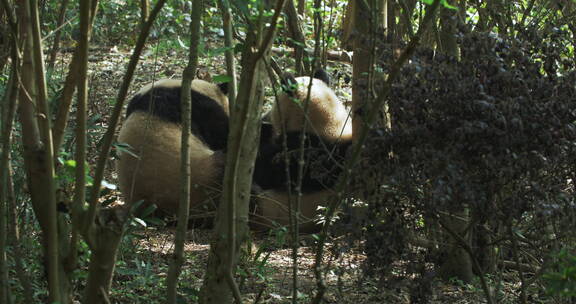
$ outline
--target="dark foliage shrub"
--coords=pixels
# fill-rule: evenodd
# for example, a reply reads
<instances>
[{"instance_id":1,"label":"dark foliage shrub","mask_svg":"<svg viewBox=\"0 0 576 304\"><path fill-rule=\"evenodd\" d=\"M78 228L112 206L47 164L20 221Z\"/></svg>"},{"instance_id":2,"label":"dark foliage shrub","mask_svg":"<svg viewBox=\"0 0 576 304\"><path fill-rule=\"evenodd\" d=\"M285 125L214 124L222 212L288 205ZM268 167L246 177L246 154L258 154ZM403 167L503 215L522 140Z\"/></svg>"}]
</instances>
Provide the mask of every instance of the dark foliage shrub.
<instances>
[{"instance_id":1,"label":"dark foliage shrub","mask_svg":"<svg viewBox=\"0 0 576 304\"><path fill-rule=\"evenodd\" d=\"M566 38L554 31L531 39L505 39L492 34L472 33L460 38L461 58L457 59L421 48L403 69L391 92L389 107L392 129L375 133L366 144L363 161L358 168L355 184L370 207L365 220L367 268L381 274L393 262L403 258L422 266L422 261L408 257L409 240L427 225L427 219L437 218L439 214L465 208L471 212L471 229L490 223L502 223L534 241L533 248L550 248L542 236L547 235L558 240L565 238L574 212L574 192L573 185L576 161L576 72L568 60L561 60L564 51L559 40ZM418 273L425 271L419 266L411 271Z\"/></svg>"}]
</instances>

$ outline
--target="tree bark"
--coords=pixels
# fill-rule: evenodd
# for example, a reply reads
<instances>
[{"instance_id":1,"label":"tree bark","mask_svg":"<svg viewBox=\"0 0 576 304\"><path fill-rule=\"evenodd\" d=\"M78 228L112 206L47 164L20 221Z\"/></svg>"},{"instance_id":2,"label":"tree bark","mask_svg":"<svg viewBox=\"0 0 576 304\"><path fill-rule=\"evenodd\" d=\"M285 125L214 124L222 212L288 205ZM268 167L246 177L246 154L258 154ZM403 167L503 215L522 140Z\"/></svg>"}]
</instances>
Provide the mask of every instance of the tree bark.
<instances>
[{"instance_id":1,"label":"tree bark","mask_svg":"<svg viewBox=\"0 0 576 304\"><path fill-rule=\"evenodd\" d=\"M342 24L342 28L341 45L342 49L349 51L353 49L353 34L355 23L355 13L356 9L355 8L357 1L356 0L352 0L348 2Z\"/></svg>"},{"instance_id":2,"label":"tree bark","mask_svg":"<svg viewBox=\"0 0 576 304\"><path fill-rule=\"evenodd\" d=\"M9 187L12 187L10 175L10 151L12 140L12 128L16 112L19 84L17 78L17 72L19 61L17 56L13 56L11 76L8 82L3 100L4 105L3 110L0 114L2 125L0 138L2 147L0 160L0 302L5 303L9 303L8 272L6 251L7 247L8 223L8 199Z\"/></svg>"},{"instance_id":3,"label":"tree bark","mask_svg":"<svg viewBox=\"0 0 576 304\"><path fill-rule=\"evenodd\" d=\"M149 17L150 12L150 8L149 1L147 0L140 0L141 11L140 20L140 26L141 30L142 28Z\"/></svg>"},{"instance_id":4,"label":"tree bark","mask_svg":"<svg viewBox=\"0 0 576 304\"><path fill-rule=\"evenodd\" d=\"M353 134L359 134L360 130L364 127L365 116L367 108L370 104L371 97L370 90L370 77L372 69L373 45L373 40L370 34L372 31L372 27L377 26L373 17L372 11L374 8L367 7L367 2L359 0L355 0L353 5L354 11L353 11L355 23L354 26L354 32L358 34L353 39L354 51L353 63L352 104L352 114ZM353 136L355 141L357 140L357 136Z\"/></svg>"},{"instance_id":5,"label":"tree bark","mask_svg":"<svg viewBox=\"0 0 576 304\"><path fill-rule=\"evenodd\" d=\"M85 303L101 303L106 300L112 279L117 250L123 234L126 218L123 214L117 215L113 209L114 214L110 215L100 213L99 221L95 221L98 209L98 202L100 195L100 189L105 167L108 161L113 139L133 75L151 28L159 12L167 0L159 0L153 9L139 36L125 73L109 123L108 128L102 140L102 146L99 156L90 197L88 210L82 213L82 225L80 230L92 252L87 285L84 294L84 301L95 301Z\"/></svg>"},{"instance_id":6,"label":"tree bark","mask_svg":"<svg viewBox=\"0 0 576 304\"><path fill-rule=\"evenodd\" d=\"M457 14L457 10L442 7L440 13L440 30L438 42L438 47L439 51L451 56L458 58L459 50L456 38L457 22L458 24Z\"/></svg>"},{"instance_id":7,"label":"tree bark","mask_svg":"<svg viewBox=\"0 0 576 304\"><path fill-rule=\"evenodd\" d=\"M82 302L84 304L93 304L110 303L108 296L114 272L117 252L123 235L126 219L123 214L117 214L115 209L108 212L100 212L100 220L92 226L91 248L92 252L90 260L88 276Z\"/></svg>"},{"instance_id":8,"label":"tree bark","mask_svg":"<svg viewBox=\"0 0 576 304\"><path fill-rule=\"evenodd\" d=\"M445 233L444 234L444 245L441 250L443 253L444 258L442 263L439 268L439 273L441 277L447 280L451 278L456 278L467 283L471 282L474 276L472 269L473 267L471 257L455 237ZM470 236L467 232L469 227L469 216L467 210L463 209L455 213L446 214L441 216L441 220L447 228L457 234L462 240L466 241L469 247Z\"/></svg>"},{"instance_id":9,"label":"tree bark","mask_svg":"<svg viewBox=\"0 0 576 304\"><path fill-rule=\"evenodd\" d=\"M26 165L34 210L42 228L48 277L49 301L54 302L68 303L67 289L64 285L66 281L60 277L59 268L59 254L55 191L53 157L53 149L50 123L50 112L48 108L44 67L37 1L31 0L24 3L21 15L23 31L27 31L26 44L24 51L24 65L21 70L23 89L21 96L25 96L20 105Z\"/></svg>"},{"instance_id":10,"label":"tree bark","mask_svg":"<svg viewBox=\"0 0 576 304\"><path fill-rule=\"evenodd\" d=\"M54 125L52 129L54 146L54 151L59 151L60 147L62 144L66 127L69 119L68 118L73 97L77 84L79 70L79 44L74 53L72 59L68 66L68 73L66 77L56 116L54 120ZM91 32L95 15L96 15L98 7L98 0L92 0L91 4L90 13L89 32Z\"/></svg>"},{"instance_id":11,"label":"tree bark","mask_svg":"<svg viewBox=\"0 0 576 304\"><path fill-rule=\"evenodd\" d=\"M229 113L232 113L235 102L237 91L237 78L235 58L234 51L234 47L232 19L232 15L229 0L219 0L218 4L222 13L224 35L226 51L225 53L227 74L230 79L228 85Z\"/></svg>"},{"instance_id":12,"label":"tree bark","mask_svg":"<svg viewBox=\"0 0 576 304\"><path fill-rule=\"evenodd\" d=\"M306 42L300 22L298 17L298 13L294 4L294 0L287 0L285 10L287 17L287 21L288 29L290 36L294 41L292 44L294 48L294 53L296 72L297 75L303 75L306 71L310 70L309 65L304 61Z\"/></svg>"},{"instance_id":13,"label":"tree bark","mask_svg":"<svg viewBox=\"0 0 576 304\"><path fill-rule=\"evenodd\" d=\"M69 0L62 0L60 7L56 28L56 33L55 31L53 43L50 53L50 58L48 62L48 69L51 70L54 68L55 63L59 48L61 37L62 31L62 27L64 23L65 18L65 14L68 6Z\"/></svg>"},{"instance_id":14,"label":"tree bark","mask_svg":"<svg viewBox=\"0 0 576 304\"><path fill-rule=\"evenodd\" d=\"M306 0L298 0L298 13L301 17L302 16L304 22L306 19Z\"/></svg>"},{"instance_id":15,"label":"tree bark","mask_svg":"<svg viewBox=\"0 0 576 304\"><path fill-rule=\"evenodd\" d=\"M233 275L238 259L237 251L246 238L248 230L248 216L253 167L257 152L263 94L263 88L259 81L261 73L265 72L263 58L268 52L274 37L278 19L284 5L284 0L278 0L267 30L263 32L263 25L265 21L262 6L257 21L249 24L241 63L243 67L239 90L230 123L225 174L223 184L223 193L217 216L214 237L211 246L207 269L203 286L200 295L200 303L206 304L210 303L219 304L232 303L232 298L241 303L240 293L234 281Z\"/></svg>"}]
</instances>

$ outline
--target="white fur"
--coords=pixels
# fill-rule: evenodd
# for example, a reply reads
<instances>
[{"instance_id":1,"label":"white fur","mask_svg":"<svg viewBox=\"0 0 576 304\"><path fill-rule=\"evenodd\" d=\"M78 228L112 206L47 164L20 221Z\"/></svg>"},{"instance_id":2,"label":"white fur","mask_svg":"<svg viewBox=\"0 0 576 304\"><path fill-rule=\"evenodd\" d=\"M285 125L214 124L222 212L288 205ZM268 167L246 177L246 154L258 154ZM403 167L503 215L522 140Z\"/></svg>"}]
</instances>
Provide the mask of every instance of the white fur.
<instances>
[{"instance_id":1,"label":"white fur","mask_svg":"<svg viewBox=\"0 0 576 304\"><path fill-rule=\"evenodd\" d=\"M180 192L181 125L167 122L155 116L139 111L132 113L124 123L118 137L118 142L129 144L138 158L128 153L120 153L117 168L120 187L127 202L132 203L142 200L150 203L154 203L161 209L170 213L175 213L178 208ZM220 178L224 161L223 154L214 152L197 137L192 134L189 140L190 147L191 175L191 211L200 210L200 205L211 200L215 190L219 189ZM198 79L192 81L192 89L218 102L228 114L228 100L217 85ZM173 79L162 79L143 87L136 95L145 94L154 87L176 88L181 86L181 80Z\"/></svg>"},{"instance_id":2,"label":"white fur","mask_svg":"<svg viewBox=\"0 0 576 304\"><path fill-rule=\"evenodd\" d=\"M307 98L310 77L297 77L298 88L293 97L285 93L280 95L277 103L273 106L271 120L276 135L282 134L282 126L284 126L288 132L293 131L301 131L304 125L306 116L309 118L306 124L308 132L313 133L331 142L351 140L352 134L352 126L351 119L348 112L345 107L335 94L323 81L314 78L312 84L309 101L307 107L307 116L304 112L305 103Z\"/></svg>"},{"instance_id":3,"label":"white fur","mask_svg":"<svg viewBox=\"0 0 576 304\"><path fill-rule=\"evenodd\" d=\"M118 141L129 144L138 158L128 153L120 153L117 167L120 187L124 194L126 200L130 203L142 200L155 203L161 209L172 213L177 210L180 192L180 167L181 129L179 125L168 123L148 113L134 112L126 120L119 134ZM191 208L197 207L203 202L209 199L210 190L218 187L216 181L221 169L217 164L222 164L221 155L215 153L211 150L195 136L191 136L189 143L191 148L190 155L192 172L191 177Z\"/></svg>"}]
</instances>

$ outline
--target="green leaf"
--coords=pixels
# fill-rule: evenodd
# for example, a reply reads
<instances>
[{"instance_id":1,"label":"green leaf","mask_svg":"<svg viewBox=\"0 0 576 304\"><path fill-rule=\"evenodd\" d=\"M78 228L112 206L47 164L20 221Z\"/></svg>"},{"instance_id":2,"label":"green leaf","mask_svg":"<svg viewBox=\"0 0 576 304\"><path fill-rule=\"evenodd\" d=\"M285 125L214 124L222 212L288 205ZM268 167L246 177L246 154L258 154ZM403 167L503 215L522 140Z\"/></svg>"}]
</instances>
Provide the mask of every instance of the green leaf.
<instances>
[{"instance_id":1,"label":"green leaf","mask_svg":"<svg viewBox=\"0 0 576 304\"><path fill-rule=\"evenodd\" d=\"M457 7L455 6L450 5L447 1L448 0L442 0L441 3L444 7L455 10L457 10Z\"/></svg>"},{"instance_id":2,"label":"green leaf","mask_svg":"<svg viewBox=\"0 0 576 304\"><path fill-rule=\"evenodd\" d=\"M180 47L187 50L188 48L188 46L184 43L185 42L181 40L180 36L177 36L177 41Z\"/></svg>"},{"instance_id":3,"label":"green leaf","mask_svg":"<svg viewBox=\"0 0 576 304\"><path fill-rule=\"evenodd\" d=\"M120 152L126 153L138 159L140 159L140 157L136 154L133 151L133 149L129 144L125 143L120 143L118 142L113 145L119 153Z\"/></svg>"},{"instance_id":4,"label":"green leaf","mask_svg":"<svg viewBox=\"0 0 576 304\"><path fill-rule=\"evenodd\" d=\"M75 168L76 166L76 161L74 160L68 160L64 161L64 166L71 168Z\"/></svg>"},{"instance_id":5,"label":"green leaf","mask_svg":"<svg viewBox=\"0 0 576 304\"><path fill-rule=\"evenodd\" d=\"M145 221L139 218L134 218L133 220L138 223L144 227L147 227L147 225Z\"/></svg>"},{"instance_id":6,"label":"green leaf","mask_svg":"<svg viewBox=\"0 0 576 304\"><path fill-rule=\"evenodd\" d=\"M231 77L228 75L222 74L224 75L217 75L212 78L212 81L216 83L227 83L232 81L232 77Z\"/></svg>"}]
</instances>

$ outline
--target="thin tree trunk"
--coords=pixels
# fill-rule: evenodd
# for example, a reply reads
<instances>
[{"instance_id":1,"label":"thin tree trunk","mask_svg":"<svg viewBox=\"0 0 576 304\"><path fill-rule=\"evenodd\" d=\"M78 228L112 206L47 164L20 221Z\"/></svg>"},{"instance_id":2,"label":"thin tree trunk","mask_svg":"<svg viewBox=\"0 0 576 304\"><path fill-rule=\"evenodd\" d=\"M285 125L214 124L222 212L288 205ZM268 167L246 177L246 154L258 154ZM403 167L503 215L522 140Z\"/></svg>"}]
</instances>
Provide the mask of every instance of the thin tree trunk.
<instances>
[{"instance_id":1,"label":"thin tree trunk","mask_svg":"<svg viewBox=\"0 0 576 304\"><path fill-rule=\"evenodd\" d=\"M388 37L391 37L392 41L393 44L397 42L398 42L399 38L397 35L397 25L396 18L398 14L398 6L395 0L388 0L387 13L387 31Z\"/></svg>"},{"instance_id":2,"label":"thin tree trunk","mask_svg":"<svg viewBox=\"0 0 576 304\"><path fill-rule=\"evenodd\" d=\"M0 162L0 302L5 303L10 303L9 299L8 276L8 269L6 252L7 246L8 224L8 196L11 179L10 176L10 151L12 139L12 128L16 112L19 84L17 78L17 71L19 63L17 56L13 56L11 76L8 82L6 93L3 99L4 105L0 120L3 124L1 129L1 136L0 136L2 147L0 151L1 155Z\"/></svg>"},{"instance_id":3,"label":"thin tree trunk","mask_svg":"<svg viewBox=\"0 0 576 304\"><path fill-rule=\"evenodd\" d=\"M447 278L456 277L465 282L470 282L473 278L473 267L472 258L452 236L448 235L444 231L444 237L446 245L442 249L445 259L439 270L442 277ZM440 29L438 37L438 49L445 54L458 58L459 54L459 48L456 40L457 10L449 9L445 7L440 7ZM470 222L469 208L462 208L459 210L451 212L446 212L440 217L454 232L459 234L461 238L469 243L471 235L468 233Z\"/></svg>"},{"instance_id":4,"label":"thin tree trunk","mask_svg":"<svg viewBox=\"0 0 576 304\"><path fill-rule=\"evenodd\" d=\"M287 17L288 30L291 38L295 41L292 44L294 48L295 57L296 75L303 75L305 72L310 70L309 65L303 60L305 55L306 40L303 33L302 27L299 21L298 13L294 4L294 0L287 0L285 10Z\"/></svg>"},{"instance_id":5,"label":"thin tree trunk","mask_svg":"<svg viewBox=\"0 0 576 304\"><path fill-rule=\"evenodd\" d=\"M52 70L54 67L59 48L61 38L62 30L61 28L64 23L66 12L68 6L69 0L62 0L60 7L56 28L56 33L55 31L53 43L50 53L50 58L48 62L48 70Z\"/></svg>"},{"instance_id":6,"label":"thin tree trunk","mask_svg":"<svg viewBox=\"0 0 576 304\"><path fill-rule=\"evenodd\" d=\"M380 30L387 31L388 29L388 21L389 23L388 16L388 9L389 3L388 5L388 0L378 0L378 17L377 28Z\"/></svg>"},{"instance_id":7,"label":"thin tree trunk","mask_svg":"<svg viewBox=\"0 0 576 304\"><path fill-rule=\"evenodd\" d=\"M18 218L12 176L12 168L9 166L7 185L8 185L7 192L7 199L9 214L9 225L12 229L9 233L9 238L8 242L12 249L12 257L14 261L14 265L16 276L18 279L23 290L32 290L32 280L22 261L24 259L25 255L21 247L22 245L20 237L20 228L17 219ZM34 301L32 292L25 292L24 297L25 303L33 303Z\"/></svg>"},{"instance_id":8,"label":"thin tree trunk","mask_svg":"<svg viewBox=\"0 0 576 304\"><path fill-rule=\"evenodd\" d=\"M448 55L458 58L459 50L456 38L457 14L457 10L450 9L443 6L440 10L440 32L438 36L438 47L440 51Z\"/></svg>"},{"instance_id":9,"label":"thin tree trunk","mask_svg":"<svg viewBox=\"0 0 576 304\"><path fill-rule=\"evenodd\" d=\"M32 137L36 146L29 146L29 156L34 157L28 162L33 164L30 168L31 189L36 195L32 197L36 215L41 223L44 236L44 244L46 248L46 255L48 274L49 300L53 302L68 303L68 289L61 284L65 281L60 277L59 266L59 251L56 206L53 158L53 147L52 143L50 111L48 107L46 86L40 29L37 0L31 0L30 2L26 1L24 6L26 11L23 15L29 18L29 22L23 23L29 28L25 55L29 54L31 64L27 70L23 70L22 74L31 73L36 77L24 86L28 93L34 92L31 100L25 101L27 107L35 103L35 107L27 112L33 117L28 117L29 121L37 119L38 138Z\"/></svg>"},{"instance_id":10,"label":"thin tree trunk","mask_svg":"<svg viewBox=\"0 0 576 304\"><path fill-rule=\"evenodd\" d=\"M196 73L198 62L198 46L200 42L201 21L203 14L203 5L202 0L194 0L192 4L192 11L190 29L190 39L189 60L188 64L183 73L181 92L181 103L182 111L181 115L182 125L181 148L181 190L178 215L178 220L177 229L175 233L175 245L171 264L170 265L167 280L167 304L175 304L177 299L177 286L178 280L184 260L184 244L186 236L190 205L190 186L191 174L190 149L191 117L192 113L191 92L192 81Z\"/></svg>"},{"instance_id":11,"label":"thin tree trunk","mask_svg":"<svg viewBox=\"0 0 576 304\"><path fill-rule=\"evenodd\" d=\"M149 6L150 8L149 1L147 0L140 0L141 11L140 20L140 28L142 28L149 17L150 11Z\"/></svg>"},{"instance_id":12,"label":"thin tree trunk","mask_svg":"<svg viewBox=\"0 0 576 304\"><path fill-rule=\"evenodd\" d=\"M352 98L353 102L352 106L353 120L353 133L358 134L364 126L363 122L366 121L364 117L367 113L367 108L370 104L370 78L372 67L372 59L373 41L370 36L372 27L375 26L372 12L374 8L367 7L367 2L359 0L355 0L354 11L354 30L357 34L354 38L353 74L352 93Z\"/></svg>"},{"instance_id":13,"label":"thin tree trunk","mask_svg":"<svg viewBox=\"0 0 576 304\"><path fill-rule=\"evenodd\" d=\"M353 34L354 30L355 22L355 11L356 11L355 7L357 4L357 0L352 0L348 2L342 24L342 34L340 38L342 50L343 49L348 51L353 49L353 39L355 38Z\"/></svg>"},{"instance_id":14,"label":"thin tree trunk","mask_svg":"<svg viewBox=\"0 0 576 304\"><path fill-rule=\"evenodd\" d=\"M305 22L306 18L306 0L298 0L298 14L302 16L303 22Z\"/></svg>"},{"instance_id":15,"label":"thin tree trunk","mask_svg":"<svg viewBox=\"0 0 576 304\"><path fill-rule=\"evenodd\" d=\"M128 91L131 80L153 23L164 4L167 0L159 0L153 9L139 36L134 50L125 73L109 123L108 128L104 136L101 150L99 156L90 197L88 211L83 216L81 231L84 238L92 251L89 273L86 289L84 293L84 303L100 303L105 302L112 280L117 250L123 234L126 218L117 216L114 211L107 215L100 212L100 217L107 217L107 220L95 221L100 193L100 188L106 164L108 160L111 147L114 136ZM100 226L100 222L107 223L107 226Z\"/></svg>"},{"instance_id":16,"label":"thin tree trunk","mask_svg":"<svg viewBox=\"0 0 576 304\"><path fill-rule=\"evenodd\" d=\"M91 2L96 0L84 0L80 2L80 36L78 48L78 75L77 73L78 92L76 118L76 153L75 158L76 162L75 173L75 185L74 202L71 209L71 216L74 228L71 232L72 236L70 238L68 233L62 236L61 243L67 243L67 247L66 257L63 261L66 270L70 271L76 268L78 239L81 215L86 198L86 168L87 122L87 111L88 87L87 80L88 58L88 53L90 34L90 14ZM70 227L66 224L64 219L61 219L62 234L68 231Z\"/></svg>"},{"instance_id":17,"label":"thin tree trunk","mask_svg":"<svg viewBox=\"0 0 576 304\"><path fill-rule=\"evenodd\" d=\"M125 73L122 84L121 84L113 111L109 121L109 125L103 138L102 143L102 148L99 154L97 166L95 171L92 189L90 196L89 207L86 221L84 221L85 226L83 230L87 231L89 225L93 224L96 214L98 204L98 200L100 196L100 188L103 178L104 170L109 158L109 154L125 100L128 93L129 87L141 54L144 47L153 23L161 9L167 0L158 0L139 36Z\"/></svg>"},{"instance_id":18,"label":"thin tree trunk","mask_svg":"<svg viewBox=\"0 0 576 304\"><path fill-rule=\"evenodd\" d=\"M68 118L73 97L77 84L79 69L79 45L74 52L72 59L68 67L68 73L66 77L56 116L54 120L54 125L52 130L53 134L54 150L58 152L62 144L66 127L69 119ZM98 8L98 0L92 0L90 10L89 32L92 31L93 22Z\"/></svg>"},{"instance_id":19,"label":"thin tree trunk","mask_svg":"<svg viewBox=\"0 0 576 304\"><path fill-rule=\"evenodd\" d=\"M441 277L447 280L454 277L467 283L472 281L474 276L472 271L473 267L472 257L467 253L462 244L460 244L460 240L453 236L444 232L443 237L445 245L441 248L444 258L439 268L439 273ZM440 216L440 220L448 230L452 231L457 234L462 241L465 241L468 247L470 241L469 228L469 213L467 208L463 208L453 213L447 213Z\"/></svg>"},{"instance_id":20,"label":"thin tree trunk","mask_svg":"<svg viewBox=\"0 0 576 304\"><path fill-rule=\"evenodd\" d=\"M225 52L227 74L230 78L228 85L229 113L232 113L235 102L237 90L237 79L236 66L234 52L233 28L232 23L232 16L231 12L230 3L228 0L219 0L218 3L222 14L224 35L226 51Z\"/></svg>"},{"instance_id":21,"label":"thin tree trunk","mask_svg":"<svg viewBox=\"0 0 576 304\"><path fill-rule=\"evenodd\" d=\"M22 261L22 253L20 249L19 227L18 227L14 192L12 176L12 172L10 164L10 142L11 136L7 133L11 132L13 120L10 116L16 111L19 99L20 85L20 81L17 81L19 71L21 71L20 60L20 52L19 35L15 17L12 13L12 8L7 0L3 0L2 5L5 11L11 31L10 39L11 49L12 65L10 82L7 86L8 97L5 103L9 103L9 107L4 107L5 111L3 117L6 117L2 138L5 145L2 149L6 153L2 155L8 159L3 159L0 165L0 175L6 174L6 177L0 178L0 182L3 185L0 196L0 204L4 203L5 208L11 211L9 217L9 225L12 229L10 236L13 236L8 241L12 248L16 274L24 290L32 290L29 277L26 274ZM32 293L28 292L23 296L28 304L33 302ZM6 168L2 168L5 164Z\"/></svg>"},{"instance_id":22,"label":"thin tree trunk","mask_svg":"<svg viewBox=\"0 0 576 304\"><path fill-rule=\"evenodd\" d=\"M100 217L108 219L102 221L107 226L100 226L100 224L95 224L92 229L91 248L92 252L90 260L88 276L82 302L84 304L93 304L110 303L108 296L114 272L116 260L116 256L124 231L125 218L117 218L113 212L107 213L104 217L101 211Z\"/></svg>"},{"instance_id":23,"label":"thin tree trunk","mask_svg":"<svg viewBox=\"0 0 576 304\"><path fill-rule=\"evenodd\" d=\"M284 0L278 0L267 31L263 34L263 7L261 7L257 25L250 23L248 29L242 59L243 68L236 105L230 123L230 132L228 140L226 167L223 185L223 194L216 221L214 240L211 246L207 269L204 284L200 293L200 303L206 304L210 303L221 304L232 303L232 298L241 304L241 297L233 277L238 259L237 251L247 236L249 203L252 180L252 171L257 152L260 127L260 118L263 95L263 89L259 81L260 75L265 72L263 58L268 52L274 37L278 19L284 5Z\"/></svg>"}]
</instances>

